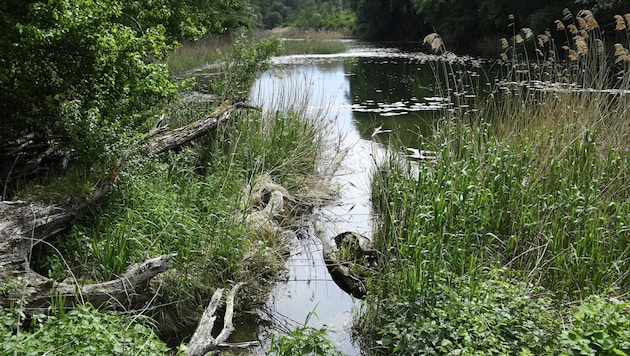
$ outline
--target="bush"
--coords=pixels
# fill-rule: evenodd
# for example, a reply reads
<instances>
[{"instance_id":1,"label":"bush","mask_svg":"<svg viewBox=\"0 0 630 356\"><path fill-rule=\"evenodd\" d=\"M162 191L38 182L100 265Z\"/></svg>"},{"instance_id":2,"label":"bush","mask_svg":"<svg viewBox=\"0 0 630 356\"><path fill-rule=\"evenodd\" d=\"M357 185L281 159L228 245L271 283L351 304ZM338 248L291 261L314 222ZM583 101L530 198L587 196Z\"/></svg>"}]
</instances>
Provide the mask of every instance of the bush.
<instances>
[{"instance_id":1,"label":"bush","mask_svg":"<svg viewBox=\"0 0 630 356\"><path fill-rule=\"evenodd\" d=\"M0 308L0 333L1 345L0 354L39 355L52 352L59 355L84 354L120 355L127 354L164 354L169 348L155 335L152 329L140 322L142 318L123 317L111 312L101 312L89 305L85 305L66 312L59 312L55 315L35 317L31 320L28 330L22 331L24 316L17 310L7 311Z\"/></svg>"},{"instance_id":2,"label":"bush","mask_svg":"<svg viewBox=\"0 0 630 356\"><path fill-rule=\"evenodd\" d=\"M595 295L590 297L583 303L577 307L570 319L571 326L561 334L560 342L565 348L562 355L630 355L630 303L620 301L614 298L607 299Z\"/></svg>"},{"instance_id":3,"label":"bush","mask_svg":"<svg viewBox=\"0 0 630 356\"><path fill-rule=\"evenodd\" d=\"M431 355L448 354L471 355L521 354L539 355L552 353L551 345L555 344L558 334L558 319L551 307L551 300L543 295L542 291L527 284L502 277L495 273L482 280L474 280L441 272L439 276L434 276L432 286L408 291L391 299L383 301L381 314L384 324L378 333L380 339L377 343L389 349L395 354L420 354Z\"/></svg>"}]
</instances>

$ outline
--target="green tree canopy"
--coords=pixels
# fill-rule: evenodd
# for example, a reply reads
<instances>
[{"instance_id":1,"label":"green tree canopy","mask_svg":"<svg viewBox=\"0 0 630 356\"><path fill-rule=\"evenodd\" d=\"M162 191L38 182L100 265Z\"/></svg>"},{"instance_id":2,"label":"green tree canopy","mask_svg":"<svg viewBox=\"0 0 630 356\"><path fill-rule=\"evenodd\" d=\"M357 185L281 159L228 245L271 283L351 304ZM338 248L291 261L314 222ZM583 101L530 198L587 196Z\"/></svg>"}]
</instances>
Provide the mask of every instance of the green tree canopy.
<instances>
[{"instance_id":1,"label":"green tree canopy","mask_svg":"<svg viewBox=\"0 0 630 356\"><path fill-rule=\"evenodd\" d=\"M351 0L351 6L356 15L356 31L358 36L373 39L387 38L392 39L411 39L420 40L429 32L437 31L446 41L449 46L467 49L485 36L492 36L498 34L508 34L513 30L507 27L514 21L515 28L530 27L535 33L541 33L548 27L553 28L555 20L562 16L563 9L568 8L573 14L583 9L592 9L596 16L606 19L611 23L613 14L624 14L630 12L630 3L622 0L567 0L550 2L545 0Z\"/></svg>"},{"instance_id":2,"label":"green tree canopy","mask_svg":"<svg viewBox=\"0 0 630 356\"><path fill-rule=\"evenodd\" d=\"M172 95L176 90L176 85L169 77L167 69L160 61L183 38L195 38L207 31L220 32L226 30L222 14L236 14L245 9L245 2L238 0L205 1L195 2L191 0L136 0L132 1L66 0L35 1L31 0L7 0L0 3L0 109L4 114L0 137L7 139L26 131L35 133L49 143L67 150L79 159L92 160L105 157L147 119L146 113L158 102Z\"/></svg>"}]
</instances>

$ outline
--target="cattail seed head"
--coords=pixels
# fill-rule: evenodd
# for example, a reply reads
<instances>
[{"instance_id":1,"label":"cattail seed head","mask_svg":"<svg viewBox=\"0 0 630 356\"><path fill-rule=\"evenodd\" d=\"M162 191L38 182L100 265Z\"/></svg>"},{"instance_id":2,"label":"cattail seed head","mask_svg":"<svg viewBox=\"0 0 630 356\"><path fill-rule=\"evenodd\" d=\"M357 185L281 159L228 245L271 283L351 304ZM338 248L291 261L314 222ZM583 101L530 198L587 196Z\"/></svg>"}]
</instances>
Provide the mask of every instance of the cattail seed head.
<instances>
[{"instance_id":1,"label":"cattail seed head","mask_svg":"<svg viewBox=\"0 0 630 356\"><path fill-rule=\"evenodd\" d=\"M509 48L509 44L506 38L501 38L500 41L502 49L507 49Z\"/></svg>"},{"instance_id":2,"label":"cattail seed head","mask_svg":"<svg viewBox=\"0 0 630 356\"><path fill-rule=\"evenodd\" d=\"M576 46L577 52L579 55L583 55L587 53L588 51L588 47L584 38L584 37L578 35L574 37L574 41Z\"/></svg>"},{"instance_id":3,"label":"cattail seed head","mask_svg":"<svg viewBox=\"0 0 630 356\"><path fill-rule=\"evenodd\" d=\"M581 30L586 30L588 29L588 25L585 19L581 17L577 17L577 21L579 26Z\"/></svg>"},{"instance_id":4,"label":"cattail seed head","mask_svg":"<svg viewBox=\"0 0 630 356\"><path fill-rule=\"evenodd\" d=\"M627 29L626 28L626 24L623 17L620 15L614 15L615 22L616 24L614 29L618 31Z\"/></svg>"},{"instance_id":5,"label":"cattail seed head","mask_svg":"<svg viewBox=\"0 0 630 356\"><path fill-rule=\"evenodd\" d=\"M541 34L537 36L538 44L541 48L542 47L547 43L549 42L549 36L548 36L545 34Z\"/></svg>"},{"instance_id":6,"label":"cattail seed head","mask_svg":"<svg viewBox=\"0 0 630 356\"><path fill-rule=\"evenodd\" d=\"M559 31L561 31L565 29L564 23L563 22L559 20L555 20L556 28Z\"/></svg>"}]
</instances>

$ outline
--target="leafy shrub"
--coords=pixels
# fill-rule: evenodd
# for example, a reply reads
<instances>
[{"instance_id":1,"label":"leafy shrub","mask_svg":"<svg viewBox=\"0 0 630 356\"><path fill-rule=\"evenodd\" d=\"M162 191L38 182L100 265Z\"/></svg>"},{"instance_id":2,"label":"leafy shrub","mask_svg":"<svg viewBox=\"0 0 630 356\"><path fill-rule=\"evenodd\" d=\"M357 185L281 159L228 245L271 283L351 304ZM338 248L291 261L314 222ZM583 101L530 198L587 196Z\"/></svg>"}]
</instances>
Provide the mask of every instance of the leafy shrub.
<instances>
[{"instance_id":1,"label":"leafy shrub","mask_svg":"<svg viewBox=\"0 0 630 356\"><path fill-rule=\"evenodd\" d=\"M614 298L607 299L595 295L590 297L576 309L570 319L571 325L569 329L562 332L560 342L565 348L562 355L630 355L630 303L620 301Z\"/></svg>"},{"instance_id":2,"label":"leafy shrub","mask_svg":"<svg viewBox=\"0 0 630 356\"><path fill-rule=\"evenodd\" d=\"M439 276L435 276L431 287L408 291L391 299L384 301L382 309L383 327L378 332L380 340L376 342L396 354L423 354L430 355L449 354L472 355L521 354L549 354L557 336L558 319L552 310L550 299L541 295L541 291L527 284L493 275L481 281L474 281L464 277L458 277L442 272Z\"/></svg>"},{"instance_id":3,"label":"leafy shrub","mask_svg":"<svg viewBox=\"0 0 630 356\"><path fill-rule=\"evenodd\" d=\"M254 80L260 73L268 68L270 63L269 59L279 51L281 47L281 41L276 37L270 37L261 39L255 43L249 44L247 35L243 32L237 38L234 44L231 55L225 56L221 64L223 75L220 80L213 84L213 91L223 99L231 99L246 96Z\"/></svg>"},{"instance_id":4,"label":"leafy shrub","mask_svg":"<svg viewBox=\"0 0 630 356\"><path fill-rule=\"evenodd\" d=\"M154 22L137 23L127 12L132 11L119 2L113 2L106 7L91 1L60 0L51 2L26 2L6 7L6 16L0 17L0 25L4 30L0 44L0 109L6 114L7 126L2 128L5 134L28 130L35 132L53 144L71 152L77 157L89 161L109 155L129 132L142 124L146 113L159 100L174 94L176 86L169 78L166 67L153 61L164 56L175 44L160 21L165 18L154 18Z\"/></svg>"},{"instance_id":5,"label":"leafy shrub","mask_svg":"<svg viewBox=\"0 0 630 356\"><path fill-rule=\"evenodd\" d=\"M59 355L98 354L107 355L140 354L148 355L155 354L164 354L169 348L155 335L151 328L135 320L109 312L101 312L90 306L86 305L67 312L60 312L55 315L43 317L33 318L27 331L22 331L24 316L17 310L8 311L0 309L0 354L40 355L52 352Z\"/></svg>"}]
</instances>

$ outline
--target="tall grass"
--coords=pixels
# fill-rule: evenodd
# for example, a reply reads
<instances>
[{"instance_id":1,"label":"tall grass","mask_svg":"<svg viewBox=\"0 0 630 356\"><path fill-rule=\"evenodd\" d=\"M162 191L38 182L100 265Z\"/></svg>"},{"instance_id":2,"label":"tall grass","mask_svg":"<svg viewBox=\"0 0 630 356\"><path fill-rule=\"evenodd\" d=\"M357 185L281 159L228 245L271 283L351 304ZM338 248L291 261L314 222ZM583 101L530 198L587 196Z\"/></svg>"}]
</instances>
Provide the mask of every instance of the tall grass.
<instances>
[{"instance_id":1,"label":"tall grass","mask_svg":"<svg viewBox=\"0 0 630 356\"><path fill-rule=\"evenodd\" d=\"M255 291L266 287L264 282L282 265L276 255L265 249L275 241L259 241L256 232L248 229L241 216L243 196L248 193L245 188L266 174L290 190L304 189L304 177L315 173L316 163L321 143L319 122L293 112L281 111L265 116L261 112L249 111L240 114L213 136L179 152L163 157L153 157L137 162L135 168L126 172L117 187L94 218L74 227L67 239L85 241L85 248L76 267L90 272L90 280L107 280L120 273L130 264L139 261L146 254L151 256L176 252L177 257L172 270L162 278L158 303L173 304L174 308L161 309L163 321L170 325L161 325L164 330L176 329L194 321L196 314L216 288L224 287L237 280L248 282L245 294L258 295ZM197 110L174 110L175 115L193 115ZM173 119L180 122L192 120L196 117L178 117ZM176 318L175 315L189 315L191 318ZM249 302L260 302L251 296ZM198 106L211 105L201 102Z\"/></svg>"},{"instance_id":2,"label":"tall grass","mask_svg":"<svg viewBox=\"0 0 630 356\"><path fill-rule=\"evenodd\" d=\"M619 71L619 65L627 67L624 57L606 57L601 48L601 34L591 13L582 11L575 21L582 28L568 49L564 70L558 64L559 53L547 54L540 66L522 60L534 61L518 48L528 38L527 31L511 40L514 47L505 49L514 56L487 101L478 101L473 108L457 108L447 113L432 136L420 138L418 148L436 151L438 158L435 163L402 163L395 151L388 162L378 169L373 181L373 203L383 217L375 242L383 256L382 271L371 281L367 307L360 324L369 335L375 334L387 351L439 353L443 352L486 353L493 347L513 353L525 350L552 354L562 351L557 336L540 345L530 337L542 331L551 332L553 322L563 316L562 306L576 303L592 294L627 296L630 284L630 96L627 91L629 73ZM520 329L513 324L500 322L493 331L478 333L487 311L495 312L502 305L507 306L503 310L531 330ZM462 299L469 303L487 303L486 309L473 312L474 322L463 321L450 313L449 308L463 308L451 302ZM543 295L553 296L558 309L541 320L535 315L525 315L515 312L520 308L537 308ZM452 61L447 59L436 68L455 78ZM537 75L548 75L543 66L551 66L563 75L542 80ZM498 333L508 333L489 346L484 340ZM529 296L525 304L509 311L522 294ZM521 288L487 287L499 281ZM435 316L436 308L446 308L445 314ZM507 296L505 302L493 299L498 295ZM466 77L449 83L466 83ZM400 319L399 315L412 313L412 317ZM620 336L620 346L629 341Z\"/></svg>"},{"instance_id":3,"label":"tall grass","mask_svg":"<svg viewBox=\"0 0 630 356\"><path fill-rule=\"evenodd\" d=\"M121 174L117 185L94 214L75 225L68 234L55 243L80 279L89 282L109 280L124 271L129 265L149 256L171 253L178 253L170 270L152 280L155 298L147 308L158 321L161 331L167 336L181 332L194 325L216 288L227 287L236 281L246 282L240 304L264 302L266 290L272 282L276 272L284 266L274 248L277 241L266 240L245 224L247 209L243 204L251 186L262 177L269 177L286 188L299 198L308 188L309 177L315 174L322 143L323 119L300 109L310 105L305 101L288 104L278 101L276 108L268 107L263 110L243 110L234 113L232 119L212 134L177 152L133 159ZM217 103L205 101L183 101L174 103L165 109L164 115L170 127L177 127L204 117L216 109ZM233 70L259 69L264 59L256 60L256 66L246 66L252 58L257 59L247 48L241 48L241 64ZM225 86L232 88L244 86L244 77L253 80L253 73L231 73L225 80ZM68 271L55 260L44 262L43 269L49 269L55 279L67 278Z\"/></svg>"},{"instance_id":4,"label":"tall grass","mask_svg":"<svg viewBox=\"0 0 630 356\"><path fill-rule=\"evenodd\" d=\"M180 75L192 69L217 62L225 56L230 54L235 40L235 36L231 34L224 34L220 35L210 35L193 42L189 41L183 42L181 46L168 56L166 61L171 75Z\"/></svg>"}]
</instances>

